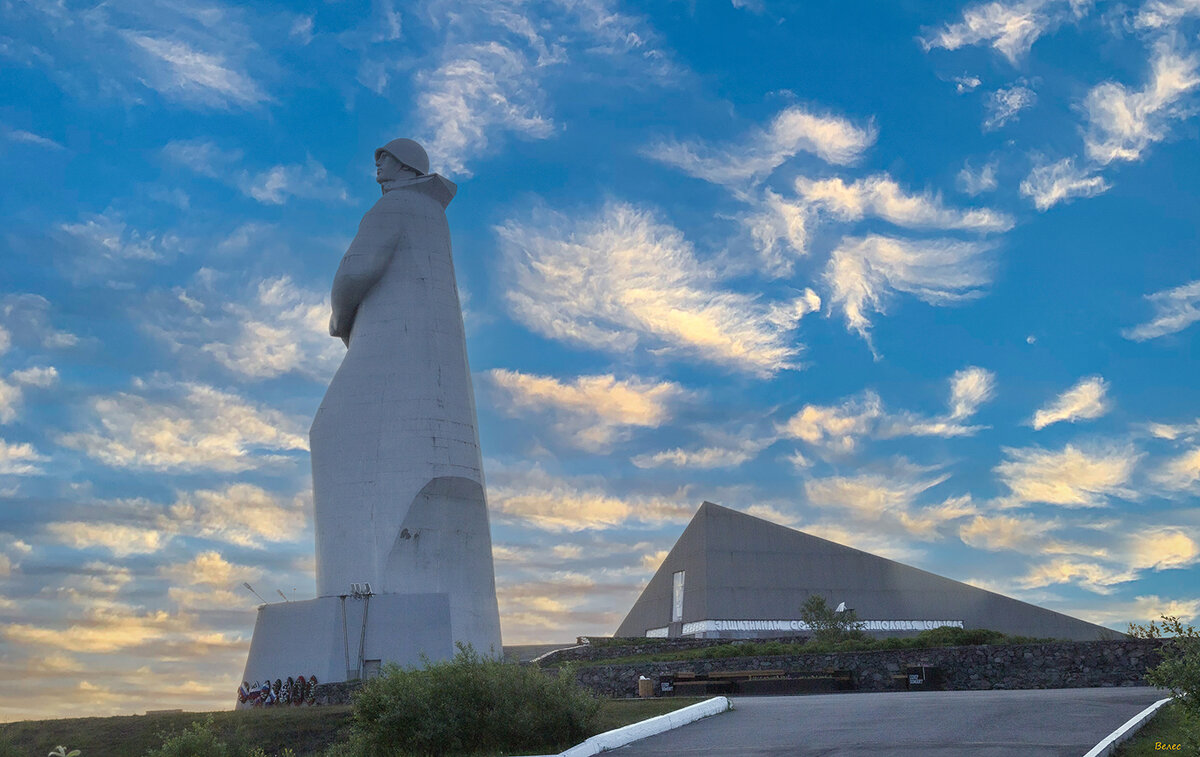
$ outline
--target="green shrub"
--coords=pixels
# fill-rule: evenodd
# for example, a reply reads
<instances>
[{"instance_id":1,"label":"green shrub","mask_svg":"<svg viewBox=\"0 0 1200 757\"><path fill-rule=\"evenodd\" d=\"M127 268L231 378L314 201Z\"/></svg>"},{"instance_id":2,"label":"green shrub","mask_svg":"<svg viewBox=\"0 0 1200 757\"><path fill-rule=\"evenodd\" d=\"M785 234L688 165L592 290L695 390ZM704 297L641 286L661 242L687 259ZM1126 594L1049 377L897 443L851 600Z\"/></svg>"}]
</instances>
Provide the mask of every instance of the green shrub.
<instances>
[{"instance_id":1,"label":"green shrub","mask_svg":"<svg viewBox=\"0 0 1200 757\"><path fill-rule=\"evenodd\" d=\"M850 639L862 639L866 638L862 630L864 626L858 619L854 610L839 611L829 607L824 597L819 595L811 595L803 604L799 611L799 616L812 632L812 640L818 642L839 642Z\"/></svg>"},{"instance_id":2,"label":"green shrub","mask_svg":"<svg viewBox=\"0 0 1200 757\"><path fill-rule=\"evenodd\" d=\"M600 703L596 697L578 685L569 667L552 677L534 666L521 666L478 656L470 647L461 647L453 660L414 670L388 665L380 677L367 681L354 698L354 715L349 742L329 749L328 757L391 757L398 755L494 754L499 753L543 753L572 745L591 734Z\"/></svg>"},{"instance_id":3,"label":"green shrub","mask_svg":"<svg viewBox=\"0 0 1200 757\"><path fill-rule=\"evenodd\" d=\"M942 626L937 628L920 632L915 638L916 642L915 646L927 647L988 645L1006 643L1015 643L1011 638L1000 632L987 629L967 629L948 626Z\"/></svg>"},{"instance_id":4,"label":"green shrub","mask_svg":"<svg viewBox=\"0 0 1200 757\"><path fill-rule=\"evenodd\" d=\"M164 742L159 748L149 750L144 757L232 757L229 747L215 735L213 727L213 720L211 716L202 722L194 722L184 730L168 735L164 735Z\"/></svg>"},{"instance_id":5,"label":"green shrub","mask_svg":"<svg viewBox=\"0 0 1200 757\"><path fill-rule=\"evenodd\" d=\"M1192 626L1183 624L1178 617L1163 615L1161 627L1153 621L1146 626L1130 623L1130 635L1136 638L1166 638L1159 650L1161 662L1147 673L1147 680L1154 685L1171 690L1183 708L1194 716L1200 717L1200 633Z\"/></svg>"}]
</instances>

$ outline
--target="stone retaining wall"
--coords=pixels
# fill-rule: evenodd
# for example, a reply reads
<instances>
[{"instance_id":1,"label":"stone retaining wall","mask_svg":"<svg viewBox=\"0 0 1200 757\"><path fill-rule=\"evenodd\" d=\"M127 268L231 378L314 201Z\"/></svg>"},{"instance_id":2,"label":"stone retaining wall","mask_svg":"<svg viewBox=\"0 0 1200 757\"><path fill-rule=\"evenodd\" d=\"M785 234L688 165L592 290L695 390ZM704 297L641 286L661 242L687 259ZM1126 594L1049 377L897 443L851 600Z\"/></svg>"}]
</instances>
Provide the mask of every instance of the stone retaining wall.
<instances>
[{"instance_id":1,"label":"stone retaining wall","mask_svg":"<svg viewBox=\"0 0 1200 757\"><path fill-rule=\"evenodd\" d=\"M656 689L661 676L685 671L706 672L764 669L782 669L791 673L817 673L834 670L850 671L856 691L882 691L897 688L893 676L903 676L909 666L937 667L941 673L941 688L950 690L1072 688L1146 685L1145 671L1159 662L1156 651L1162 640L1125 640L1117 641L1067 642L1019 645L999 645L751 657L671 662L626 663L588 666L577 669L577 678L584 686L606 697L636 697L638 676L644 675L654 680Z\"/></svg>"}]
</instances>

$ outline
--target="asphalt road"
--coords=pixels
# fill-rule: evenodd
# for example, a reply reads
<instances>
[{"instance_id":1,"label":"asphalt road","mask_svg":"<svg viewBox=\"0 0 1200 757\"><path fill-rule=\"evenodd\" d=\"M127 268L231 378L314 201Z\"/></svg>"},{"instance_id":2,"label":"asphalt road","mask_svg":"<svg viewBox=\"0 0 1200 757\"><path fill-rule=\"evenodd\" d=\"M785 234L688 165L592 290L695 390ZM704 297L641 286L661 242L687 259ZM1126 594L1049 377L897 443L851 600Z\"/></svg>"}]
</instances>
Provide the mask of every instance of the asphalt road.
<instances>
[{"instance_id":1,"label":"asphalt road","mask_svg":"<svg viewBox=\"0 0 1200 757\"><path fill-rule=\"evenodd\" d=\"M735 757L796 755L817 756L958 757L964 755L987 757L1081 757L1093 746L1153 702L1164 697L1164 692L1151 688L1056 689L1052 690L859 693L778 697L732 697L735 710L630 745L614 752L614 757Z\"/></svg>"}]
</instances>

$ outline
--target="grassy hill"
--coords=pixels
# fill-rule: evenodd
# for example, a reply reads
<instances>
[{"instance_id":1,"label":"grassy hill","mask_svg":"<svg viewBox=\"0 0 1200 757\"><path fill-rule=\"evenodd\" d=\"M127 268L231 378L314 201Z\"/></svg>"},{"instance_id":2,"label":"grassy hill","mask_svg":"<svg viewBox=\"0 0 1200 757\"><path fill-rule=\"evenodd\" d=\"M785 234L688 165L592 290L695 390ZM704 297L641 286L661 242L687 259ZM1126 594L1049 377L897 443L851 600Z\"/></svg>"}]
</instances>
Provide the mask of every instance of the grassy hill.
<instances>
[{"instance_id":1,"label":"grassy hill","mask_svg":"<svg viewBox=\"0 0 1200 757\"><path fill-rule=\"evenodd\" d=\"M296 757L319 757L328 746L339 740L350 723L352 711L350 706L328 706L189 713L161 713L133 716L99 717L14 722L0 725L0 757L44 757L58 745L81 750L81 757L142 757L148 750L160 746L166 735L211 716L218 737L236 749L247 751L260 745L269 757L276 757L289 747ZM659 715L702 700L682 697L667 699L633 700L611 700L603 703L596 732L601 732Z\"/></svg>"}]
</instances>

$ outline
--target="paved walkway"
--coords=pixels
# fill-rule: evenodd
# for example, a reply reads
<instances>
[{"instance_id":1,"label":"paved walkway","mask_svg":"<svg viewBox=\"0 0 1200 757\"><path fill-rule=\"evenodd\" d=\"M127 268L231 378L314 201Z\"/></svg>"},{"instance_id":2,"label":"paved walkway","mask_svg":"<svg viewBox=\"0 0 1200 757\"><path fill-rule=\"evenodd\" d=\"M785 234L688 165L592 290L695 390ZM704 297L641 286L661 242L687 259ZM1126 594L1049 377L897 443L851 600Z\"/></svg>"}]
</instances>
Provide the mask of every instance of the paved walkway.
<instances>
[{"instance_id":1,"label":"paved walkway","mask_svg":"<svg viewBox=\"0 0 1200 757\"><path fill-rule=\"evenodd\" d=\"M1150 687L1003 691L858 693L778 697L735 697L733 711L634 743L613 753L615 757L732 757L800 755L813 756L962 757L1080 757L1115 729L1165 694Z\"/></svg>"}]
</instances>

